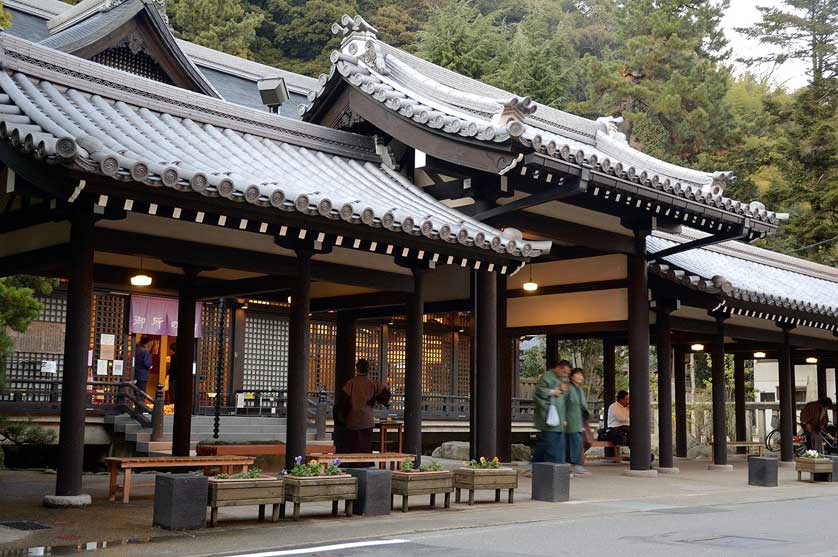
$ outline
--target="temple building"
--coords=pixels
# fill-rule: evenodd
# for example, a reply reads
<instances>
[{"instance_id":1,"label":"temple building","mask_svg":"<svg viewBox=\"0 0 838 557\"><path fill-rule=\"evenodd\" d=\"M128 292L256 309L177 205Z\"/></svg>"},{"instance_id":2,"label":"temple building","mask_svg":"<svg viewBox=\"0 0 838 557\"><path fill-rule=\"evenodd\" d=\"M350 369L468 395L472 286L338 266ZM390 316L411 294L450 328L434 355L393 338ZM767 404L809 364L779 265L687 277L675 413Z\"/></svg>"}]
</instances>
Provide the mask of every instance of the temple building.
<instances>
[{"instance_id":1,"label":"temple building","mask_svg":"<svg viewBox=\"0 0 838 557\"><path fill-rule=\"evenodd\" d=\"M282 406L288 417L288 457L305 452L308 400L329 397L351 375L356 357L370 360L373 375L390 383L405 421L405 451L422 454L422 413L450 412L469 420L473 455L509 457L520 338L546 334L548 365L556 361L559 339L596 338L604 342L605 404L615 399L615 346L629 346L632 435L631 471L646 473L650 467L650 380L673 396L659 399L660 471L673 470L673 456L686 456L685 357L691 351L708 351L713 359L713 430L726 431L724 354L735 355L735 439L745 439L745 360L778 360L783 460L792 459L794 365L817 363L818 395L825 395L838 350L838 270L751 246L777 229L788 216L724 194L732 173L689 169L653 158L630 146L614 118L584 119L452 72L384 43L362 17L344 16L332 29L343 41L331 56L331 72L316 79L249 61L174 38L160 0L85 0L73 6L56 0L5 0L13 22L0 36L0 143L4 188L0 196L0 275L35 274L63 279L28 332L17 337L0 403L4 411L61 412L57 495L80 496L85 413L127 411L141 419L157 385L176 379L173 454L189 454L191 415L259 406ZM147 393L130 386L133 349L140 336L150 337L154 363ZM714 436L714 465L727 466L727 437ZM650 362L650 344L656 344L657 362Z\"/></svg>"}]
</instances>

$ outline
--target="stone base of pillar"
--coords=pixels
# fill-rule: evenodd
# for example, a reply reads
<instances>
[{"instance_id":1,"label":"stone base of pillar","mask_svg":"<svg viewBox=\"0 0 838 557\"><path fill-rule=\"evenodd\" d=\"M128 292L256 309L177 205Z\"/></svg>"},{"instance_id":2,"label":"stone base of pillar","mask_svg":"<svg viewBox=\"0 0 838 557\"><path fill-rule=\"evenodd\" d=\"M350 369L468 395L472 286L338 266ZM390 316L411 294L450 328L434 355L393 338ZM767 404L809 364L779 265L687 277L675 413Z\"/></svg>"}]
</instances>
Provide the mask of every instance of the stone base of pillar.
<instances>
[{"instance_id":1,"label":"stone base of pillar","mask_svg":"<svg viewBox=\"0 0 838 557\"><path fill-rule=\"evenodd\" d=\"M795 468L797 462L793 461L778 461L778 466L782 468Z\"/></svg>"},{"instance_id":2,"label":"stone base of pillar","mask_svg":"<svg viewBox=\"0 0 838 557\"><path fill-rule=\"evenodd\" d=\"M730 472L734 469L733 465L727 464L711 464L706 468L711 471L719 471Z\"/></svg>"},{"instance_id":3,"label":"stone base of pillar","mask_svg":"<svg viewBox=\"0 0 838 557\"><path fill-rule=\"evenodd\" d=\"M658 467L657 470L659 474L668 474L666 475L679 474L681 470L677 467Z\"/></svg>"},{"instance_id":4,"label":"stone base of pillar","mask_svg":"<svg viewBox=\"0 0 838 557\"><path fill-rule=\"evenodd\" d=\"M637 470L627 469L623 471L623 476L641 478L656 478L658 475L658 470L654 469L644 470Z\"/></svg>"},{"instance_id":5,"label":"stone base of pillar","mask_svg":"<svg viewBox=\"0 0 838 557\"><path fill-rule=\"evenodd\" d=\"M52 508L76 508L90 506L92 502L91 496L87 494L82 494L73 496L44 495L42 502L45 507Z\"/></svg>"}]
</instances>

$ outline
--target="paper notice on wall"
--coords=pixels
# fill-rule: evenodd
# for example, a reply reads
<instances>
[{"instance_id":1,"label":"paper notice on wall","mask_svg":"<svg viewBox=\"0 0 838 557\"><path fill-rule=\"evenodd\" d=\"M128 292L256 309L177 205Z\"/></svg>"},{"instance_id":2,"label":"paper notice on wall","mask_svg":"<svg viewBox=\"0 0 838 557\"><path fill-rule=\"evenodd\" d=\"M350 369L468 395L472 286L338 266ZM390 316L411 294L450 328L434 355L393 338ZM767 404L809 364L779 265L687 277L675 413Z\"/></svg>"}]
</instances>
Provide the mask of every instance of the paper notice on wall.
<instances>
[{"instance_id":1,"label":"paper notice on wall","mask_svg":"<svg viewBox=\"0 0 838 557\"><path fill-rule=\"evenodd\" d=\"M100 358L106 360L111 360L115 359L115 335L111 334L100 334Z\"/></svg>"},{"instance_id":2,"label":"paper notice on wall","mask_svg":"<svg viewBox=\"0 0 838 557\"><path fill-rule=\"evenodd\" d=\"M113 362L112 371L112 375L117 376L122 376L124 372L123 371L123 360L114 360Z\"/></svg>"},{"instance_id":3,"label":"paper notice on wall","mask_svg":"<svg viewBox=\"0 0 838 557\"><path fill-rule=\"evenodd\" d=\"M93 352L94 351L90 350L88 352L88 358L87 365L88 367L92 367L93 363Z\"/></svg>"},{"instance_id":4,"label":"paper notice on wall","mask_svg":"<svg viewBox=\"0 0 838 557\"><path fill-rule=\"evenodd\" d=\"M108 374L108 360L102 359L98 359L97 362L96 374L99 376L103 376Z\"/></svg>"},{"instance_id":5,"label":"paper notice on wall","mask_svg":"<svg viewBox=\"0 0 838 557\"><path fill-rule=\"evenodd\" d=\"M41 364L41 373L46 374L57 374L57 361L53 360L43 360Z\"/></svg>"}]
</instances>

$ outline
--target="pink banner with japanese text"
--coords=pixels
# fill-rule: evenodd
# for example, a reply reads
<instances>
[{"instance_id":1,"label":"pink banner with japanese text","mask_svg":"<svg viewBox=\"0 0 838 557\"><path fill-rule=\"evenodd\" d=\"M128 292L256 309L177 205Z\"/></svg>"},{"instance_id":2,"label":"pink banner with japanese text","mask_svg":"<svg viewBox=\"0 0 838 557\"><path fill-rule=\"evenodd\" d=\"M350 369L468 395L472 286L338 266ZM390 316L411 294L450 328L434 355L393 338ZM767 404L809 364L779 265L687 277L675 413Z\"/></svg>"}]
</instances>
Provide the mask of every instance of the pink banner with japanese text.
<instances>
[{"instance_id":1,"label":"pink banner with japanese text","mask_svg":"<svg viewBox=\"0 0 838 557\"><path fill-rule=\"evenodd\" d=\"M178 299L138 295L132 295L130 305L130 320L129 329L130 333L176 336L178 328ZM202 336L201 318L202 302L197 302L195 309L195 331L194 335L197 339Z\"/></svg>"}]
</instances>

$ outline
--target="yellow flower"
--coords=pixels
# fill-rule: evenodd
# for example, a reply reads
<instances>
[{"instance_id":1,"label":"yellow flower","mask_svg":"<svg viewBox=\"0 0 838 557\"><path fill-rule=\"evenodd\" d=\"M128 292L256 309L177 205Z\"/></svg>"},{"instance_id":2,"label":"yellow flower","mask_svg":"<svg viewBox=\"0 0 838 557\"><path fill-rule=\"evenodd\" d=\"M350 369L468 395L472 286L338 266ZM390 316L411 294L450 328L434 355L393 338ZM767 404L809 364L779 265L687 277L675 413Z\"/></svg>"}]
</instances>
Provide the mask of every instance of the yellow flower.
<instances>
[{"instance_id":1,"label":"yellow flower","mask_svg":"<svg viewBox=\"0 0 838 557\"><path fill-rule=\"evenodd\" d=\"M465 466L469 466L469 462L467 461L463 461L463 465Z\"/></svg>"},{"instance_id":2,"label":"yellow flower","mask_svg":"<svg viewBox=\"0 0 838 557\"><path fill-rule=\"evenodd\" d=\"M480 457L480 462L483 463L487 462L486 461L485 457L480 456L482 457Z\"/></svg>"},{"instance_id":3,"label":"yellow flower","mask_svg":"<svg viewBox=\"0 0 838 557\"><path fill-rule=\"evenodd\" d=\"M493 462L499 462L499 460L497 456L496 456L493 458Z\"/></svg>"},{"instance_id":4,"label":"yellow flower","mask_svg":"<svg viewBox=\"0 0 838 557\"><path fill-rule=\"evenodd\" d=\"M318 462L316 459L312 459L309 463L310 465L314 465L319 463Z\"/></svg>"}]
</instances>

